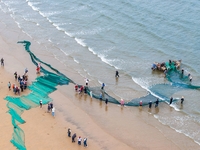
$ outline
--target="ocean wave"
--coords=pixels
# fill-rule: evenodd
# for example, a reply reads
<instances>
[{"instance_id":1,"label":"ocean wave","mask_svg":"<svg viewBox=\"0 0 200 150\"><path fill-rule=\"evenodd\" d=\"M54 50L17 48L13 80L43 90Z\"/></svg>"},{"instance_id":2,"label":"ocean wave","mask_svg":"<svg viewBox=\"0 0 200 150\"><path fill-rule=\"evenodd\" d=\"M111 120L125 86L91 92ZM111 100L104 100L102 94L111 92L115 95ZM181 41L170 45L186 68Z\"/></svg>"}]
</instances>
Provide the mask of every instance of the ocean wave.
<instances>
[{"instance_id":1,"label":"ocean wave","mask_svg":"<svg viewBox=\"0 0 200 150\"><path fill-rule=\"evenodd\" d=\"M29 1L26 3L35 11L39 11L39 7L35 7L34 5L35 4Z\"/></svg>"},{"instance_id":2,"label":"ocean wave","mask_svg":"<svg viewBox=\"0 0 200 150\"><path fill-rule=\"evenodd\" d=\"M78 32L72 33L70 34L74 36L77 35L94 35L99 33L105 30L104 28L99 28L101 27L93 29L87 30L83 30Z\"/></svg>"},{"instance_id":3,"label":"ocean wave","mask_svg":"<svg viewBox=\"0 0 200 150\"><path fill-rule=\"evenodd\" d=\"M95 55L97 55L97 53L90 47L87 49Z\"/></svg>"},{"instance_id":4,"label":"ocean wave","mask_svg":"<svg viewBox=\"0 0 200 150\"><path fill-rule=\"evenodd\" d=\"M85 47L87 46L85 42L84 44L84 39L75 38L75 41L82 46Z\"/></svg>"}]
</instances>

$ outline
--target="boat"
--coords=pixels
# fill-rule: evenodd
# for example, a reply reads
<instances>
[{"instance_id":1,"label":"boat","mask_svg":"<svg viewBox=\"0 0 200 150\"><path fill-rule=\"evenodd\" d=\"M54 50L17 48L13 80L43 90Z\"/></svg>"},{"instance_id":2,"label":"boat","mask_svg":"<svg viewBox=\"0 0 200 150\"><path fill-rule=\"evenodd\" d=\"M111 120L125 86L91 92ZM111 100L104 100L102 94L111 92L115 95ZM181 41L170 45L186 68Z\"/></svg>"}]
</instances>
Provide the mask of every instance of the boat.
<instances>
[{"instance_id":1,"label":"boat","mask_svg":"<svg viewBox=\"0 0 200 150\"><path fill-rule=\"evenodd\" d=\"M169 60L169 62L164 62L160 63L156 62L153 63L151 68L154 72L154 70L158 70L164 72L168 70L174 70L179 69L181 64L181 60L172 60L174 61Z\"/></svg>"}]
</instances>

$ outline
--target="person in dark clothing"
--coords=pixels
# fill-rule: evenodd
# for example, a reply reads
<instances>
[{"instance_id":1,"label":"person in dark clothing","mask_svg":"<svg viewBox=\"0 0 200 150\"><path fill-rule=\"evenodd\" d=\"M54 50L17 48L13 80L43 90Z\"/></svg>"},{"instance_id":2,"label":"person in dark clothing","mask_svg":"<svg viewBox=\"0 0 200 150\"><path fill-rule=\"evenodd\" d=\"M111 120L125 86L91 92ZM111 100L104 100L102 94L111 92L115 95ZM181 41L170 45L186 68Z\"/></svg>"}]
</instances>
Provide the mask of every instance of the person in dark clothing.
<instances>
[{"instance_id":1,"label":"person in dark clothing","mask_svg":"<svg viewBox=\"0 0 200 150\"><path fill-rule=\"evenodd\" d=\"M16 81L17 79L17 72L14 73L15 79Z\"/></svg>"},{"instance_id":2,"label":"person in dark clothing","mask_svg":"<svg viewBox=\"0 0 200 150\"><path fill-rule=\"evenodd\" d=\"M1 58L1 65L4 66L4 60L5 59Z\"/></svg>"},{"instance_id":3,"label":"person in dark clothing","mask_svg":"<svg viewBox=\"0 0 200 150\"><path fill-rule=\"evenodd\" d=\"M50 105L51 111L53 108L53 103L51 101Z\"/></svg>"},{"instance_id":4,"label":"person in dark clothing","mask_svg":"<svg viewBox=\"0 0 200 150\"><path fill-rule=\"evenodd\" d=\"M184 69L183 70L182 68L181 73L184 74Z\"/></svg>"},{"instance_id":5,"label":"person in dark clothing","mask_svg":"<svg viewBox=\"0 0 200 150\"><path fill-rule=\"evenodd\" d=\"M149 107L151 110L152 105L152 101L150 101L149 103Z\"/></svg>"},{"instance_id":6,"label":"person in dark clothing","mask_svg":"<svg viewBox=\"0 0 200 150\"><path fill-rule=\"evenodd\" d=\"M117 70L115 76L116 78L119 77L119 72Z\"/></svg>"},{"instance_id":7,"label":"person in dark clothing","mask_svg":"<svg viewBox=\"0 0 200 150\"><path fill-rule=\"evenodd\" d=\"M87 138L85 137L83 141L84 145L84 147L87 147Z\"/></svg>"},{"instance_id":8,"label":"person in dark clothing","mask_svg":"<svg viewBox=\"0 0 200 150\"><path fill-rule=\"evenodd\" d=\"M68 128L68 137L71 137L71 130L72 129Z\"/></svg>"},{"instance_id":9,"label":"person in dark clothing","mask_svg":"<svg viewBox=\"0 0 200 150\"><path fill-rule=\"evenodd\" d=\"M108 101L107 97L105 101L105 102L107 106Z\"/></svg>"},{"instance_id":10,"label":"person in dark clothing","mask_svg":"<svg viewBox=\"0 0 200 150\"><path fill-rule=\"evenodd\" d=\"M159 101L159 99L157 99L155 103L155 108L158 107Z\"/></svg>"},{"instance_id":11,"label":"person in dark clothing","mask_svg":"<svg viewBox=\"0 0 200 150\"><path fill-rule=\"evenodd\" d=\"M51 107L49 102L48 105L48 114L51 110Z\"/></svg>"},{"instance_id":12,"label":"person in dark clothing","mask_svg":"<svg viewBox=\"0 0 200 150\"><path fill-rule=\"evenodd\" d=\"M183 95L181 99L181 104L183 104L184 99Z\"/></svg>"},{"instance_id":13,"label":"person in dark clothing","mask_svg":"<svg viewBox=\"0 0 200 150\"><path fill-rule=\"evenodd\" d=\"M72 143L75 142L76 134L75 132L72 137Z\"/></svg>"},{"instance_id":14,"label":"person in dark clothing","mask_svg":"<svg viewBox=\"0 0 200 150\"><path fill-rule=\"evenodd\" d=\"M172 104L173 98L172 96L170 99L170 106Z\"/></svg>"},{"instance_id":15,"label":"person in dark clothing","mask_svg":"<svg viewBox=\"0 0 200 150\"><path fill-rule=\"evenodd\" d=\"M102 85L101 89L103 90L105 86L105 84L103 82Z\"/></svg>"}]
</instances>

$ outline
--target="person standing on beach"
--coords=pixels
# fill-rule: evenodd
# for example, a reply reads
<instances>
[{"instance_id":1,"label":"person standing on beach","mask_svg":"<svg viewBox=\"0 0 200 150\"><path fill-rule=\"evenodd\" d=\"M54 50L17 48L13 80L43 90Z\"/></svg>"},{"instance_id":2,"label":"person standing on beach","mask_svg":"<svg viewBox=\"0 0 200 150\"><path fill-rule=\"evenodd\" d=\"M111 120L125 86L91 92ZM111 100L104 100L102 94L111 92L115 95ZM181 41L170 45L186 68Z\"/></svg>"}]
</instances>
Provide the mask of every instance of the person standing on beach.
<instances>
[{"instance_id":1,"label":"person standing on beach","mask_svg":"<svg viewBox=\"0 0 200 150\"><path fill-rule=\"evenodd\" d=\"M91 90L90 93L91 99L93 97L92 92Z\"/></svg>"},{"instance_id":2,"label":"person standing on beach","mask_svg":"<svg viewBox=\"0 0 200 150\"><path fill-rule=\"evenodd\" d=\"M88 86L89 80L90 79L85 79L86 85L87 86Z\"/></svg>"},{"instance_id":3,"label":"person standing on beach","mask_svg":"<svg viewBox=\"0 0 200 150\"><path fill-rule=\"evenodd\" d=\"M75 90L77 93L78 89L78 84L75 84Z\"/></svg>"},{"instance_id":4,"label":"person standing on beach","mask_svg":"<svg viewBox=\"0 0 200 150\"><path fill-rule=\"evenodd\" d=\"M53 103L51 101L50 105L50 109L52 112L53 107Z\"/></svg>"},{"instance_id":5,"label":"person standing on beach","mask_svg":"<svg viewBox=\"0 0 200 150\"><path fill-rule=\"evenodd\" d=\"M105 103L107 106L108 103L108 99L106 98Z\"/></svg>"},{"instance_id":6,"label":"person standing on beach","mask_svg":"<svg viewBox=\"0 0 200 150\"><path fill-rule=\"evenodd\" d=\"M1 66L4 66L4 60L5 59L1 58Z\"/></svg>"},{"instance_id":7,"label":"person standing on beach","mask_svg":"<svg viewBox=\"0 0 200 150\"><path fill-rule=\"evenodd\" d=\"M124 100L122 98L120 104L121 102L121 106L124 106Z\"/></svg>"},{"instance_id":8,"label":"person standing on beach","mask_svg":"<svg viewBox=\"0 0 200 150\"><path fill-rule=\"evenodd\" d=\"M47 106L48 112L47 110L48 114L51 110L51 106L49 102L48 104L48 108Z\"/></svg>"},{"instance_id":9,"label":"person standing on beach","mask_svg":"<svg viewBox=\"0 0 200 150\"><path fill-rule=\"evenodd\" d=\"M155 108L158 107L159 101L158 97L155 103Z\"/></svg>"},{"instance_id":10,"label":"person standing on beach","mask_svg":"<svg viewBox=\"0 0 200 150\"><path fill-rule=\"evenodd\" d=\"M150 101L149 104L149 109L151 109L152 105L152 101Z\"/></svg>"},{"instance_id":11,"label":"person standing on beach","mask_svg":"<svg viewBox=\"0 0 200 150\"><path fill-rule=\"evenodd\" d=\"M14 73L15 79L16 81L17 79L17 72Z\"/></svg>"},{"instance_id":12,"label":"person standing on beach","mask_svg":"<svg viewBox=\"0 0 200 150\"><path fill-rule=\"evenodd\" d=\"M117 70L115 76L117 79L119 76L119 72Z\"/></svg>"},{"instance_id":13,"label":"person standing on beach","mask_svg":"<svg viewBox=\"0 0 200 150\"><path fill-rule=\"evenodd\" d=\"M53 107L52 110L52 115L54 118L55 114L55 107Z\"/></svg>"},{"instance_id":14,"label":"person standing on beach","mask_svg":"<svg viewBox=\"0 0 200 150\"><path fill-rule=\"evenodd\" d=\"M8 86L9 92L11 89L11 84L12 83L8 82Z\"/></svg>"},{"instance_id":15,"label":"person standing on beach","mask_svg":"<svg viewBox=\"0 0 200 150\"><path fill-rule=\"evenodd\" d=\"M72 137L72 143L75 142L76 134L75 132Z\"/></svg>"},{"instance_id":16,"label":"person standing on beach","mask_svg":"<svg viewBox=\"0 0 200 150\"><path fill-rule=\"evenodd\" d=\"M82 136L79 136L78 141L78 145L81 145L82 138L80 137Z\"/></svg>"},{"instance_id":17,"label":"person standing on beach","mask_svg":"<svg viewBox=\"0 0 200 150\"><path fill-rule=\"evenodd\" d=\"M40 103L40 108L42 108L42 100L40 100L39 105Z\"/></svg>"},{"instance_id":18,"label":"person standing on beach","mask_svg":"<svg viewBox=\"0 0 200 150\"><path fill-rule=\"evenodd\" d=\"M139 103L140 106L142 106L142 99Z\"/></svg>"},{"instance_id":19,"label":"person standing on beach","mask_svg":"<svg viewBox=\"0 0 200 150\"><path fill-rule=\"evenodd\" d=\"M103 82L102 85L101 89L103 90L105 86L105 84Z\"/></svg>"},{"instance_id":20,"label":"person standing on beach","mask_svg":"<svg viewBox=\"0 0 200 150\"><path fill-rule=\"evenodd\" d=\"M184 99L183 95L181 99L181 104L183 104Z\"/></svg>"},{"instance_id":21,"label":"person standing on beach","mask_svg":"<svg viewBox=\"0 0 200 150\"><path fill-rule=\"evenodd\" d=\"M85 137L83 141L84 145L84 147L87 147L87 138Z\"/></svg>"},{"instance_id":22,"label":"person standing on beach","mask_svg":"<svg viewBox=\"0 0 200 150\"><path fill-rule=\"evenodd\" d=\"M102 93L100 93L99 99L102 100Z\"/></svg>"},{"instance_id":23,"label":"person standing on beach","mask_svg":"<svg viewBox=\"0 0 200 150\"><path fill-rule=\"evenodd\" d=\"M172 104L173 98L172 96L170 99L170 106Z\"/></svg>"},{"instance_id":24,"label":"person standing on beach","mask_svg":"<svg viewBox=\"0 0 200 150\"><path fill-rule=\"evenodd\" d=\"M72 129L68 128L68 137L71 137L71 130Z\"/></svg>"}]
</instances>

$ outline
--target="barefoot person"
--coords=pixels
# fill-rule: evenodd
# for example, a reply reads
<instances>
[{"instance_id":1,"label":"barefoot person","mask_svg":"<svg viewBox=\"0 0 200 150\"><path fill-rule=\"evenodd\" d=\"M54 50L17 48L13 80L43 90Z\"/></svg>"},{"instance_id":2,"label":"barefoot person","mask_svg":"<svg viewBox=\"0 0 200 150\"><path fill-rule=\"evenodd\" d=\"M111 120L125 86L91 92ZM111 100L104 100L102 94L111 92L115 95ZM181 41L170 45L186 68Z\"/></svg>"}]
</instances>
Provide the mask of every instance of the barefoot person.
<instances>
[{"instance_id":1,"label":"barefoot person","mask_svg":"<svg viewBox=\"0 0 200 150\"><path fill-rule=\"evenodd\" d=\"M75 142L76 134L75 132L72 137L72 143Z\"/></svg>"},{"instance_id":2,"label":"barefoot person","mask_svg":"<svg viewBox=\"0 0 200 150\"><path fill-rule=\"evenodd\" d=\"M4 66L4 60L5 59L1 58L1 66Z\"/></svg>"},{"instance_id":3,"label":"barefoot person","mask_svg":"<svg viewBox=\"0 0 200 150\"><path fill-rule=\"evenodd\" d=\"M40 103L40 108L42 108L42 100L40 100L39 105Z\"/></svg>"},{"instance_id":4,"label":"barefoot person","mask_svg":"<svg viewBox=\"0 0 200 150\"><path fill-rule=\"evenodd\" d=\"M120 104L121 102L121 106L124 106L124 100L122 98Z\"/></svg>"},{"instance_id":5,"label":"barefoot person","mask_svg":"<svg viewBox=\"0 0 200 150\"><path fill-rule=\"evenodd\" d=\"M158 97L155 103L155 108L158 107L159 101Z\"/></svg>"},{"instance_id":6,"label":"barefoot person","mask_svg":"<svg viewBox=\"0 0 200 150\"><path fill-rule=\"evenodd\" d=\"M11 84L12 83L8 82L8 86L9 92L11 89Z\"/></svg>"},{"instance_id":7,"label":"barefoot person","mask_svg":"<svg viewBox=\"0 0 200 150\"><path fill-rule=\"evenodd\" d=\"M68 128L68 137L71 137L71 130L72 129Z\"/></svg>"},{"instance_id":8,"label":"barefoot person","mask_svg":"<svg viewBox=\"0 0 200 150\"><path fill-rule=\"evenodd\" d=\"M173 98L172 96L170 99L170 106L172 104Z\"/></svg>"},{"instance_id":9,"label":"barefoot person","mask_svg":"<svg viewBox=\"0 0 200 150\"><path fill-rule=\"evenodd\" d=\"M183 95L181 99L181 104L183 104L184 99Z\"/></svg>"},{"instance_id":10,"label":"barefoot person","mask_svg":"<svg viewBox=\"0 0 200 150\"><path fill-rule=\"evenodd\" d=\"M87 138L85 137L83 141L84 145L84 147L87 147Z\"/></svg>"},{"instance_id":11,"label":"barefoot person","mask_svg":"<svg viewBox=\"0 0 200 150\"><path fill-rule=\"evenodd\" d=\"M115 76L117 79L119 76L119 72L117 70Z\"/></svg>"}]
</instances>

